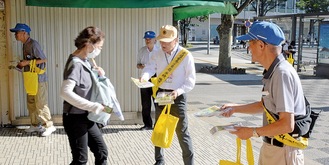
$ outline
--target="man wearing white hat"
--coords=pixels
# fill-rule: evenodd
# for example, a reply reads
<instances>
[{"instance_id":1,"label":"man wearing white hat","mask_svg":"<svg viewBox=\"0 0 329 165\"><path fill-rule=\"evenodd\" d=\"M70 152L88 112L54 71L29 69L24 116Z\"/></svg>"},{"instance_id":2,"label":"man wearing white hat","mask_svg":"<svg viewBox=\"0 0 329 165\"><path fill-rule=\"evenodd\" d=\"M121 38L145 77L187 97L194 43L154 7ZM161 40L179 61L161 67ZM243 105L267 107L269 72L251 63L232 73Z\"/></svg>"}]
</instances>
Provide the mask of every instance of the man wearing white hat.
<instances>
[{"instance_id":1,"label":"man wearing white hat","mask_svg":"<svg viewBox=\"0 0 329 165\"><path fill-rule=\"evenodd\" d=\"M196 76L194 60L191 53L179 45L177 31L175 27L170 25L166 25L161 27L159 35L157 36L157 40L160 41L161 48L162 49L154 53L148 65L143 70L141 80L143 81L147 80L156 73L161 80L163 71L169 73L159 86L158 92L169 92L175 101L171 106L170 114L179 118L179 120L176 129L176 134L181 147L183 160L185 165L194 165L194 156L192 142L188 129L187 104L187 98L186 93L194 89ZM155 147L155 155L156 165L161 165L165 164L164 155L164 150L159 147ZM156 120L158 119L164 107L157 104L156 109ZM174 70L170 68L166 70L167 66L172 66L172 64L177 66Z\"/></svg>"}]
</instances>

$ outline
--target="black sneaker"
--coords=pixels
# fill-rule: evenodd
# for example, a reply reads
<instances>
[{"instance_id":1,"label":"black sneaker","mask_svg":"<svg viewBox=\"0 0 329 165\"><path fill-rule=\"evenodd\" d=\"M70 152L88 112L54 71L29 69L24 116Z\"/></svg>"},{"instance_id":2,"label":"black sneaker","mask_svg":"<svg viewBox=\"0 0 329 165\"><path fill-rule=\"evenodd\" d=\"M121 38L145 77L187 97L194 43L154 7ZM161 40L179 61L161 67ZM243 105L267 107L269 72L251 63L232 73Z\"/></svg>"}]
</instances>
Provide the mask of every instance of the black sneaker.
<instances>
[{"instance_id":1,"label":"black sneaker","mask_svg":"<svg viewBox=\"0 0 329 165\"><path fill-rule=\"evenodd\" d=\"M165 162L163 161L155 161L157 162L153 165L165 165Z\"/></svg>"},{"instance_id":2,"label":"black sneaker","mask_svg":"<svg viewBox=\"0 0 329 165\"><path fill-rule=\"evenodd\" d=\"M144 126L139 129L141 130L153 130L153 128L152 127Z\"/></svg>"}]
</instances>

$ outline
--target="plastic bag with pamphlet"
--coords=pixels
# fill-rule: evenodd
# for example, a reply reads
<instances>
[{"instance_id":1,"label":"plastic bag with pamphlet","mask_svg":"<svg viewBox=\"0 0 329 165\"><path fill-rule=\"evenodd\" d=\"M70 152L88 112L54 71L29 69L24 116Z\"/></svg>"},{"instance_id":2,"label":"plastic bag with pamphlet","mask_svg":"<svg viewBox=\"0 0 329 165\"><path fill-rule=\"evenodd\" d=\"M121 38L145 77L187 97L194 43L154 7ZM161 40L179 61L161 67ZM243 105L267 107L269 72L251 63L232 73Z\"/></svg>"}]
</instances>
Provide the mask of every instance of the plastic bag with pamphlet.
<instances>
[{"instance_id":1,"label":"plastic bag with pamphlet","mask_svg":"<svg viewBox=\"0 0 329 165\"><path fill-rule=\"evenodd\" d=\"M174 99L172 95L171 94L170 96L171 92L158 92L154 101L154 102L159 104L160 105L174 104Z\"/></svg>"}]
</instances>

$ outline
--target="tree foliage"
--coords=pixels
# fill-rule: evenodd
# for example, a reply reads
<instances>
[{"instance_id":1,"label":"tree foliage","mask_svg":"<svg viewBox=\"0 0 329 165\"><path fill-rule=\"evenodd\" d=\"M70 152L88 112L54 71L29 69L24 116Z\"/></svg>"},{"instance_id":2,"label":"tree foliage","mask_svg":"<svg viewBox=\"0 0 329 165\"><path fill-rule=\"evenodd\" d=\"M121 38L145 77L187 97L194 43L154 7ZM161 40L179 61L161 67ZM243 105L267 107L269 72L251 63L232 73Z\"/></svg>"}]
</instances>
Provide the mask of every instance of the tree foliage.
<instances>
[{"instance_id":1,"label":"tree foliage","mask_svg":"<svg viewBox=\"0 0 329 165\"><path fill-rule=\"evenodd\" d=\"M257 5L259 5L259 10L258 16L265 16L267 13L268 12L273 9L277 7L277 6L284 5L287 0L255 0L253 1L255 2L251 3L251 5L256 12L257 10ZM259 4L258 3L259 1Z\"/></svg>"},{"instance_id":2,"label":"tree foliage","mask_svg":"<svg viewBox=\"0 0 329 165\"><path fill-rule=\"evenodd\" d=\"M196 24L191 24L191 18L185 18L187 19L180 20L179 23L180 30L182 39L181 38L182 44L183 47L187 46L188 38L189 31L191 30L191 27L195 26L199 26ZM198 19L201 22L203 22L208 19L208 16L199 16L194 18Z\"/></svg>"},{"instance_id":3,"label":"tree foliage","mask_svg":"<svg viewBox=\"0 0 329 165\"><path fill-rule=\"evenodd\" d=\"M221 23L216 29L221 39L220 44L219 54L218 63L218 68L222 70L226 70L231 69L231 58L230 53L231 55L232 33L233 27L235 19L236 16L243 11L243 9L247 7L253 0L242 0L238 3L235 3L234 5L238 12L236 15L230 15L222 14L221 17Z\"/></svg>"},{"instance_id":4,"label":"tree foliage","mask_svg":"<svg viewBox=\"0 0 329 165\"><path fill-rule=\"evenodd\" d=\"M311 13L328 12L329 10L329 0L299 0L301 1L297 2L297 7L298 7L303 10L305 10L306 13Z\"/></svg>"}]
</instances>

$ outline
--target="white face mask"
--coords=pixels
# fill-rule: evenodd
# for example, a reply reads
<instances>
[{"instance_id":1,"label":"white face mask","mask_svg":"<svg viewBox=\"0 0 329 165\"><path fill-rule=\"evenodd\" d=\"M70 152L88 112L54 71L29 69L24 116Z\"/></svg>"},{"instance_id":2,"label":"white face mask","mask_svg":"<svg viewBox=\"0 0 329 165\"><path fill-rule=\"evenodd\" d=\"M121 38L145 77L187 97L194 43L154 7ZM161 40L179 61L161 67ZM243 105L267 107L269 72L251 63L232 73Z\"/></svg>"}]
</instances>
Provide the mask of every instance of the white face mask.
<instances>
[{"instance_id":1,"label":"white face mask","mask_svg":"<svg viewBox=\"0 0 329 165\"><path fill-rule=\"evenodd\" d=\"M99 48L95 48L93 45L94 49L92 52L88 53L87 57L90 58L94 58L98 56L100 54L101 50Z\"/></svg>"}]
</instances>

